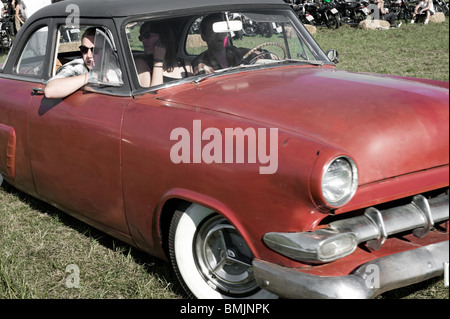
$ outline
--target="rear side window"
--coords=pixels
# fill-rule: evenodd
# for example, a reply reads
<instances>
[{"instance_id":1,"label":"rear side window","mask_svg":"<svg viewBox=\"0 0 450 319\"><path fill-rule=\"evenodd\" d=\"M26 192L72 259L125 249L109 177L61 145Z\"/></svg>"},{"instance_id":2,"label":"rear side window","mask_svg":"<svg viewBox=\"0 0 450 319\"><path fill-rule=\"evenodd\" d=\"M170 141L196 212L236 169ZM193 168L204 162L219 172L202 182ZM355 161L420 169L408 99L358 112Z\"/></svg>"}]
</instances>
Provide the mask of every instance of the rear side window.
<instances>
[{"instance_id":1,"label":"rear side window","mask_svg":"<svg viewBox=\"0 0 450 319\"><path fill-rule=\"evenodd\" d=\"M48 26L46 26L37 30L29 39L26 45L24 50L23 50L14 70L15 75L16 74L34 77L38 77L43 75L43 68L45 59L47 52Z\"/></svg>"}]
</instances>

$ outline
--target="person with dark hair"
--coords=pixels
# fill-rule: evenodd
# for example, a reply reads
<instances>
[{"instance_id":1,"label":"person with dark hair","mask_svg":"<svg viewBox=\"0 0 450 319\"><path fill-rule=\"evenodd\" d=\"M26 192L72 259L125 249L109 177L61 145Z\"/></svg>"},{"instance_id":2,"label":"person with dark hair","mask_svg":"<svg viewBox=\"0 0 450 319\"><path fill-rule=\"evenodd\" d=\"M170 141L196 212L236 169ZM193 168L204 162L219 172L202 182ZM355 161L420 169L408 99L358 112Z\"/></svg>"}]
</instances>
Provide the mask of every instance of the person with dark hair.
<instances>
[{"instance_id":1,"label":"person with dark hair","mask_svg":"<svg viewBox=\"0 0 450 319\"><path fill-rule=\"evenodd\" d=\"M44 91L47 98L63 98L73 93L88 83L89 77L89 71L93 69L94 65L94 59L93 54L96 31L96 27L91 27L86 30L83 35L81 40L82 44L79 48L83 58L76 59L66 64L59 68L57 74L49 80Z\"/></svg>"},{"instance_id":2,"label":"person with dark hair","mask_svg":"<svg viewBox=\"0 0 450 319\"><path fill-rule=\"evenodd\" d=\"M13 0L12 3L15 13L15 24L16 32L18 32L21 28L24 23L25 23L26 17L25 13L26 7L24 3L20 0Z\"/></svg>"},{"instance_id":3,"label":"person with dark hair","mask_svg":"<svg viewBox=\"0 0 450 319\"><path fill-rule=\"evenodd\" d=\"M376 2L380 15L381 20L387 21L389 22L391 27L399 27L403 24L401 22L398 24L395 23L396 17L395 13L394 12L390 12L384 5L384 0L378 0L374 1Z\"/></svg>"},{"instance_id":4,"label":"person with dark hair","mask_svg":"<svg viewBox=\"0 0 450 319\"><path fill-rule=\"evenodd\" d=\"M143 43L145 56L144 58L137 58L135 62L141 87L148 87L158 85L186 77L190 76L192 72L191 66L187 64L182 60L177 57L177 43L174 31L170 24L163 22L151 22L147 21L141 26L139 40Z\"/></svg>"},{"instance_id":5,"label":"person with dark hair","mask_svg":"<svg viewBox=\"0 0 450 319\"><path fill-rule=\"evenodd\" d=\"M192 64L195 74L213 73L216 70L236 66L241 62L246 53L248 53L249 49L243 48L238 48L229 44L228 39L228 35L226 32L222 33L216 33L213 29L213 24L217 22L224 21L223 14L218 13L205 16L200 24L201 38L207 43L208 49L195 58Z\"/></svg>"}]
</instances>

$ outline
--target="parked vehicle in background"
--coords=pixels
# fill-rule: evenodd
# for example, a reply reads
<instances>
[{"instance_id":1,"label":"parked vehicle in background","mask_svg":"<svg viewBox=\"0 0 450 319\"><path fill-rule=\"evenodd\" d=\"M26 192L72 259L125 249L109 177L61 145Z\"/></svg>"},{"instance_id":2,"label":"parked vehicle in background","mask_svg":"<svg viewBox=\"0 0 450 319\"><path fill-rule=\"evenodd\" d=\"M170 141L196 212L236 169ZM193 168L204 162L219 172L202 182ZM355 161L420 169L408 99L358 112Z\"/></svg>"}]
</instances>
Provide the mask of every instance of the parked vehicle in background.
<instances>
[{"instance_id":1,"label":"parked vehicle in background","mask_svg":"<svg viewBox=\"0 0 450 319\"><path fill-rule=\"evenodd\" d=\"M337 8L341 15L341 22L353 26L357 26L362 21L366 19L369 14L367 7L369 4L369 2L365 0L336 0L335 4Z\"/></svg>"},{"instance_id":2,"label":"parked vehicle in background","mask_svg":"<svg viewBox=\"0 0 450 319\"><path fill-rule=\"evenodd\" d=\"M6 11L5 11L0 18L0 53L4 53L7 52L10 48L12 44L13 38L13 26L11 17L10 17Z\"/></svg>"},{"instance_id":3,"label":"parked vehicle in background","mask_svg":"<svg viewBox=\"0 0 450 319\"><path fill-rule=\"evenodd\" d=\"M29 18L18 34L5 64L0 67L0 179L123 241L170 263L189 296L201 298L372 298L384 292L442 275L449 256L449 82L342 71L331 61L337 51L323 52L288 5L277 0L181 0L109 0L107 10L91 0L78 0L80 16L78 37L64 39L62 32L67 26L66 2L48 6ZM144 45L152 36L145 27L163 23L174 26L173 53L187 67L201 55L210 59L207 42L214 40L238 63L219 67L206 74L190 74L148 87L141 85L139 61L165 68L163 62L155 61ZM47 83L59 70L86 55L93 57L92 70L85 74L86 85L65 98L51 99L43 95ZM278 27L280 33L244 35L242 21L229 19L237 16ZM83 33L95 27L94 46L80 46ZM210 28L201 32L206 17Z\"/></svg>"},{"instance_id":4,"label":"parked vehicle in background","mask_svg":"<svg viewBox=\"0 0 450 319\"><path fill-rule=\"evenodd\" d=\"M304 24L316 25L315 24L316 22L314 21L315 19L313 15L309 12L307 10L307 6L305 1L299 0L285 0L285 2L289 3L291 7L297 16L300 21Z\"/></svg>"},{"instance_id":5,"label":"parked vehicle in background","mask_svg":"<svg viewBox=\"0 0 450 319\"><path fill-rule=\"evenodd\" d=\"M334 4L330 1L328 2L318 3L314 1L306 1L304 4L306 12L310 14L314 17L314 25L319 26L325 26L329 28L337 29L341 24L340 12L336 8Z\"/></svg>"},{"instance_id":6,"label":"parked vehicle in background","mask_svg":"<svg viewBox=\"0 0 450 319\"><path fill-rule=\"evenodd\" d=\"M390 12L394 12L395 15L397 20L402 20L408 23L409 22L411 21L413 14L415 5L411 2L407 0L393 0L385 2L386 7L388 8Z\"/></svg>"},{"instance_id":7,"label":"parked vehicle in background","mask_svg":"<svg viewBox=\"0 0 450 319\"><path fill-rule=\"evenodd\" d=\"M449 5L448 1L444 0L433 0L434 6L437 12L441 12L445 14L447 16L449 16Z\"/></svg>"}]
</instances>

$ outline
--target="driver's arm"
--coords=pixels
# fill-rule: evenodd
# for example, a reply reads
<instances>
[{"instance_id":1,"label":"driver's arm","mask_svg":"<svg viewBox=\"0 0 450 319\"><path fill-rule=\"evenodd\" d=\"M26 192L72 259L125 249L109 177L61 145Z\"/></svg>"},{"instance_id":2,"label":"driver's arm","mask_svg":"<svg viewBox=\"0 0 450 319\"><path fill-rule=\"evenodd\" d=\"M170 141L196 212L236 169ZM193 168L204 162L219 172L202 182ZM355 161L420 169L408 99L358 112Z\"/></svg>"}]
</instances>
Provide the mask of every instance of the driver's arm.
<instances>
[{"instance_id":1,"label":"driver's arm","mask_svg":"<svg viewBox=\"0 0 450 319\"><path fill-rule=\"evenodd\" d=\"M84 74L72 77L62 78L58 78L50 81L46 86L44 92L46 98L53 99L65 98L87 84L89 77L89 73Z\"/></svg>"}]
</instances>

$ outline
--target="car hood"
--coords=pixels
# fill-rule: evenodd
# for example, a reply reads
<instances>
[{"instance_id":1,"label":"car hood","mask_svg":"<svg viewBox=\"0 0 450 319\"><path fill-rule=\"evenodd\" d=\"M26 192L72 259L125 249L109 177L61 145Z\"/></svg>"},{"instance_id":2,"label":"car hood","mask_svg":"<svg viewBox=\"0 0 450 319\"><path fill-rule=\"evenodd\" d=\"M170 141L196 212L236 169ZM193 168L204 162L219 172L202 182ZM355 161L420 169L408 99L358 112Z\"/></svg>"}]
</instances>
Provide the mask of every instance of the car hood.
<instances>
[{"instance_id":1,"label":"car hood","mask_svg":"<svg viewBox=\"0 0 450 319\"><path fill-rule=\"evenodd\" d=\"M345 150L356 162L360 171L360 185L429 168L448 164L449 152L449 116L448 83L437 83L448 87L440 87L425 83L386 76L354 73L342 71L332 68L291 66L259 70L208 78L196 84L188 85L188 89L160 91L163 100L234 115L252 120L274 128L283 129L316 139L331 146Z\"/></svg>"}]
</instances>

